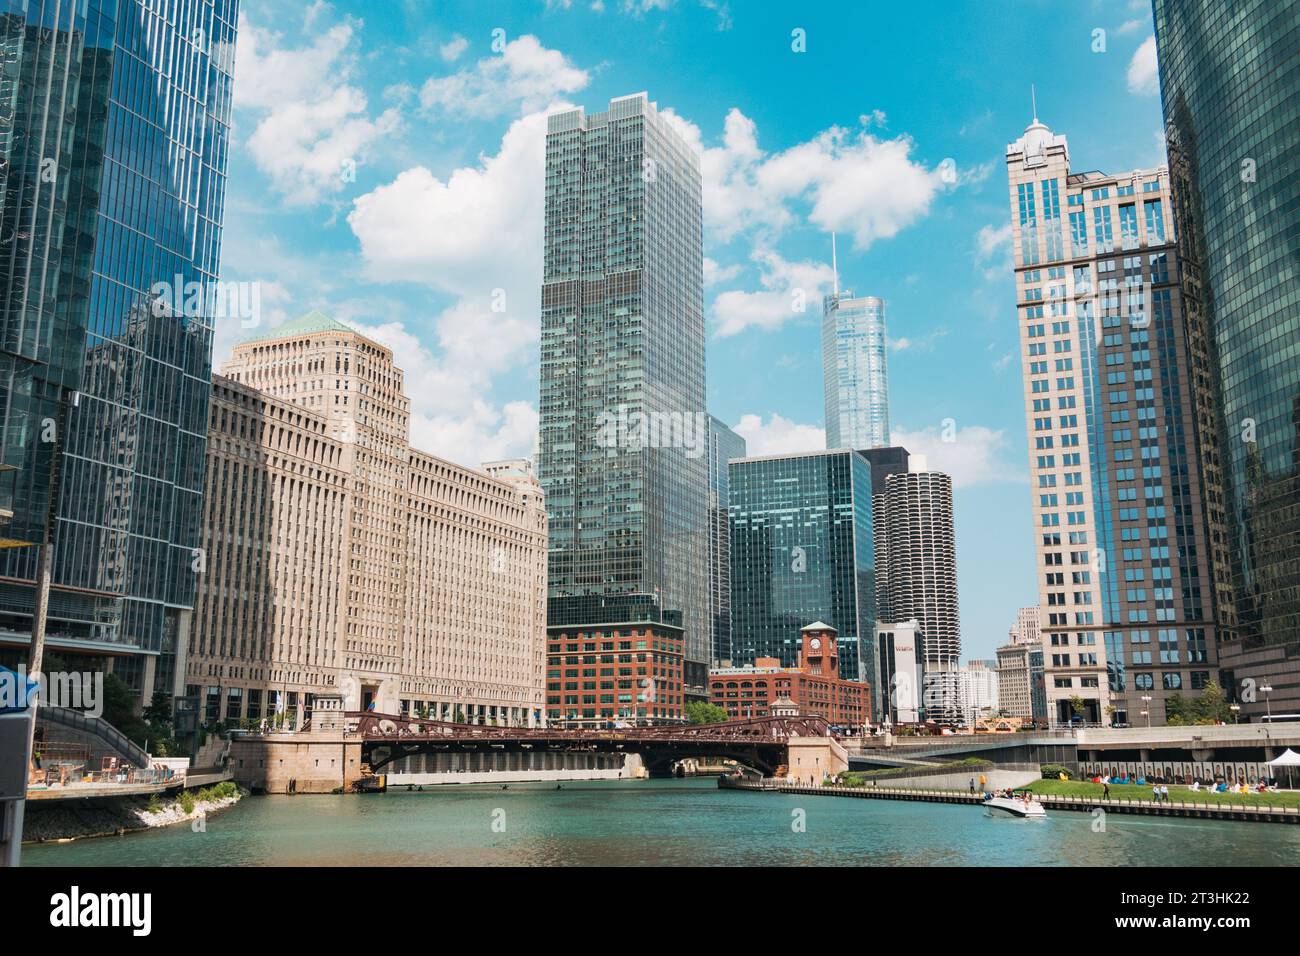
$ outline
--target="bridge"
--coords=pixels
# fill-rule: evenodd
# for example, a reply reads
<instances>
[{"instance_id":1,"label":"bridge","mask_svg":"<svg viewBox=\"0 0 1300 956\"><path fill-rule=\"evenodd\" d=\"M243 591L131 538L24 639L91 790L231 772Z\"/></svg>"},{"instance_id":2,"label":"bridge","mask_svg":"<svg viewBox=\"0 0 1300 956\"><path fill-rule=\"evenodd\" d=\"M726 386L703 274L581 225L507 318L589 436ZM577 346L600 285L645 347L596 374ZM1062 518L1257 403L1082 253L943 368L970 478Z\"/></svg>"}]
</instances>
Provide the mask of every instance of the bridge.
<instances>
[{"instance_id":1,"label":"bridge","mask_svg":"<svg viewBox=\"0 0 1300 956\"><path fill-rule=\"evenodd\" d=\"M825 718L819 716L775 717L730 721L716 724L613 728L604 730L507 727L461 724L365 712L349 712L344 715L348 738L362 740L362 759L374 774L395 760L420 754L446 752L562 752L637 753L652 776L670 776L672 765L681 759L708 757L731 759L768 777L789 761L789 743L792 738L834 738Z\"/></svg>"}]
</instances>

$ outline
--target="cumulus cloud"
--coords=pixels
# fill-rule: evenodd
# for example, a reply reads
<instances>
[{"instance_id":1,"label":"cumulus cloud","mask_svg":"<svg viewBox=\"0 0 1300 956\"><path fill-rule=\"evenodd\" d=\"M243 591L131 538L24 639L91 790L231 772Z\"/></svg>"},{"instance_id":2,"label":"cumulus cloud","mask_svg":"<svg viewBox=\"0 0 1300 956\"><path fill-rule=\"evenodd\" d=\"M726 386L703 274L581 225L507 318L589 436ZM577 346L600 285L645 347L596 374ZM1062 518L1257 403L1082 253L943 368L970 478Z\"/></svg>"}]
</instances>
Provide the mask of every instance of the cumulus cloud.
<instances>
[{"instance_id":1,"label":"cumulus cloud","mask_svg":"<svg viewBox=\"0 0 1300 956\"><path fill-rule=\"evenodd\" d=\"M712 303L716 326L715 337L722 338L733 336L751 328L771 331L779 328L791 319L812 310L814 315L820 315L822 295L832 289L833 273L829 264L812 261L790 262L767 246L759 246L750 257L761 267L760 283L764 288L760 291L731 290L719 294Z\"/></svg>"},{"instance_id":2,"label":"cumulus cloud","mask_svg":"<svg viewBox=\"0 0 1300 956\"><path fill-rule=\"evenodd\" d=\"M717 239L726 243L745 231L760 227L775 234L796 221L790 203L801 200L809 205L808 220L824 230L851 234L857 247L863 250L876 240L891 237L927 213L936 194L961 176L946 176L941 167L929 168L912 157L913 144L910 137L880 138L866 128L884 120L881 113L864 114L865 127L855 130L834 126L808 141L771 155L760 149L756 124L735 107L726 116L721 146L705 146L699 127L668 109L663 114L701 155L706 225Z\"/></svg>"},{"instance_id":3,"label":"cumulus cloud","mask_svg":"<svg viewBox=\"0 0 1300 956\"><path fill-rule=\"evenodd\" d=\"M1006 278L1011 275L1014 265L1012 258L1012 248L1013 232L1012 226L1009 222L996 226L990 224L983 226L975 237L975 257L977 265L988 279Z\"/></svg>"},{"instance_id":4,"label":"cumulus cloud","mask_svg":"<svg viewBox=\"0 0 1300 956\"><path fill-rule=\"evenodd\" d=\"M489 118L519 111L526 113L542 109L554 100L585 88L589 81L588 72L575 66L561 51L546 49L534 35L524 35L506 43L502 52L479 60L475 66L448 76L429 78L419 92L422 107L433 113Z\"/></svg>"},{"instance_id":5,"label":"cumulus cloud","mask_svg":"<svg viewBox=\"0 0 1300 956\"><path fill-rule=\"evenodd\" d=\"M925 456L927 469L949 473L956 488L1025 480L1023 473L1006 460L1009 442L1003 431L975 425L956 428L955 423L951 430L935 427L913 430L895 427L891 435L892 444L904 447L912 454ZM747 454L752 456L817 451L825 448L825 433L821 427L793 422L773 412L767 420L760 414L744 414L733 429L747 441Z\"/></svg>"},{"instance_id":6,"label":"cumulus cloud","mask_svg":"<svg viewBox=\"0 0 1300 956\"><path fill-rule=\"evenodd\" d=\"M355 177L357 167L363 165L375 143L401 127L401 113L394 107L372 117L365 94L351 82L354 61L350 51L356 29L352 21L341 22L318 32L304 46L289 48L281 35L258 27L242 13L239 19L234 88L236 108L255 116L255 127L246 145L259 169L270 178L272 186L292 206L312 205L337 194ZM306 29L314 28L317 15L305 18Z\"/></svg>"},{"instance_id":7,"label":"cumulus cloud","mask_svg":"<svg viewBox=\"0 0 1300 956\"><path fill-rule=\"evenodd\" d=\"M442 59L447 62L453 62L459 58L470 45L467 39L458 34L453 36L450 40L439 47L439 53Z\"/></svg>"},{"instance_id":8,"label":"cumulus cloud","mask_svg":"<svg viewBox=\"0 0 1300 956\"><path fill-rule=\"evenodd\" d=\"M1155 36L1149 36L1136 50L1129 64L1127 72L1127 83L1129 91L1135 95L1148 96L1158 95L1159 91L1157 50Z\"/></svg>"},{"instance_id":9,"label":"cumulus cloud","mask_svg":"<svg viewBox=\"0 0 1300 956\"><path fill-rule=\"evenodd\" d=\"M825 431L820 427L795 423L773 412L766 422L760 414L744 414L737 425L732 426L733 430L746 439L748 456L817 451L825 448Z\"/></svg>"},{"instance_id":10,"label":"cumulus cloud","mask_svg":"<svg viewBox=\"0 0 1300 956\"><path fill-rule=\"evenodd\" d=\"M425 450L471 464L463 455L493 456L531 453L537 413L526 402L499 407L487 398L496 378L533 364L539 339L538 300L541 279L545 114L539 111L512 122L497 152L441 178L425 167L414 167L356 200L347 220L358 241L366 275L376 281L418 282L453 297L452 304L431 318L427 335L417 337L408 327L393 322L372 328L376 338L393 348L407 368L413 404L412 429Z\"/></svg>"},{"instance_id":11,"label":"cumulus cloud","mask_svg":"<svg viewBox=\"0 0 1300 956\"><path fill-rule=\"evenodd\" d=\"M950 427L931 427L915 430L895 426L891 431L891 443L907 448L911 454L925 455L928 469L950 474L956 488L1024 480L1023 472L1006 458L1009 442L1004 432L979 425L956 427L956 423L948 423Z\"/></svg>"}]
</instances>

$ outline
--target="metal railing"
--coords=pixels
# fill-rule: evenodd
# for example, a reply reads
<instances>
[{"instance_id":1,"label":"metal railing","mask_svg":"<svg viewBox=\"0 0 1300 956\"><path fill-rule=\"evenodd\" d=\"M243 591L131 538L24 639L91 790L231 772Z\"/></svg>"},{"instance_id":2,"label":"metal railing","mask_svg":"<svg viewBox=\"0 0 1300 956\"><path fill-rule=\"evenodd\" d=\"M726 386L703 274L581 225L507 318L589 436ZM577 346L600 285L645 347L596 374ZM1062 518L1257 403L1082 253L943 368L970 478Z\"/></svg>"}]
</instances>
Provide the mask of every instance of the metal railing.
<instances>
[{"instance_id":1,"label":"metal railing","mask_svg":"<svg viewBox=\"0 0 1300 956\"><path fill-rule=\"evenodd\" d=\"M83 712L67 708L47 706L41 706L37 711L38 724L43 721L83 732L96 737L120 756L140 768L148 768L151 762L147 752L102 718L90 717Z\"/></svg>"}]
</instances>

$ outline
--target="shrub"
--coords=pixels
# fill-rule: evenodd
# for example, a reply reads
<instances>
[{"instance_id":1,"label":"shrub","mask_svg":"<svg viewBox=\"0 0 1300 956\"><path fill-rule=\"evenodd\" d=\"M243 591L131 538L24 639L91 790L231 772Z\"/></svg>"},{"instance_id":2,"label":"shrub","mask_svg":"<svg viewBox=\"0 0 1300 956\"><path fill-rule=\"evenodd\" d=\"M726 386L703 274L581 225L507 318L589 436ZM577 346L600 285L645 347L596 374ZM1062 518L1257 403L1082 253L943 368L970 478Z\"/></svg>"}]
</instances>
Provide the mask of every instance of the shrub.
<instances>
[{"instance_id":1,"label":"shrub","mask_svg":"<svg viewBox=\"0 0 1300 956\"><path fill-rule=\"evenodd\" d=\"M1059 779L1061 774L1065 775L1066 779L1070 779L1072 776L1071 772L1065 766L1057 764L1045 764L1040 766L1043 779Z\"/></svg>"},{"instance_id":2,"label":"shrub","mask_svg":"<svg viewBox=\"0 0 1300 956\"><path fill-rule=\"evenodd\" d=\"M192 814L196 807L196 800L194 794L189 791L183 791L179 798L179 803L183 812L187 815Z\"/></svg>"}]
</instances>

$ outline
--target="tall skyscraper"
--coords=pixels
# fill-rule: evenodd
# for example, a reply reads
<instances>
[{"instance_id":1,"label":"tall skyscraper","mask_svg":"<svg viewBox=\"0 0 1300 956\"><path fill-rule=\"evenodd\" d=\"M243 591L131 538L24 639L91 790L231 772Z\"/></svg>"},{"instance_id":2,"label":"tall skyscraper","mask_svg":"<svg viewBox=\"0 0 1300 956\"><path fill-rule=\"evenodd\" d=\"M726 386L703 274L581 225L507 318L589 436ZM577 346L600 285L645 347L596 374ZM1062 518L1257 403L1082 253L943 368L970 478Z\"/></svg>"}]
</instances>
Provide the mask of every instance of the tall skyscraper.
<instances>
[{"instance_id":1,"label":"tall skyscraper","mask_svg":"<svg viewBox=\"0 0 1300 956\"><path fill-rule=\"evenodd\" d=\"M924 456L911 456L911 469L890 473L884 478L883 511L876 521L877 553L885 555L885 569L877 568L878 620L887 623L918 621L927 697L923 702L928 717L954 719L961 715L956 677L961 648L952 485L949 475L926 470Z\"/></svg>"},{"instance_id":2,"label":"tall skyscraper","mask_svg":"<svg viewBox=\"0 0 1300 956\"><path fill-rule=\"evenodd\" d=\"M315 694L342 694L347 709L413 713L519 726L539 723L544 706L546 522L541 490L525 461L496 462L478 472L414 449L409 445L409 399L391 350L316 311L241 342L213 386L203 535L206 569L200 576L195 626L186 667L189 694L199 699L205 721L273 718L276 704L298 719Z\"/></svg>"},{"instance_id":3,"label":"tall skyscraper","mask_svg":"<svg viewBox=\"0 0 1300 956\"><path fill-rule=\"evenodd\" d=\"M1115 175L1071 171L1068 142L1036 119L1007 150L1019 327L1021 340L1048 704L1051 721L1137 722L1147 710L1154 724L1162 722L1164 696L1200 691L1216 670L1214 602L1187 341L1178 284L1180 271L1170 206L1168 170L1164 167Z\"/></svg>"},{"instance_id":4,"label":"tall skyscraper","mask_svg":"<svg viewBox=\"0 0 1300 956\"><path fill-rule=\"evenodd\" d=\"M838 278L833 294L825 297L823 305L822 340L826 442L828 449L850 448L863 449L884 447L890 444L885 305L882 299L871 296L855 297L851 291L838 289Z\"/></svg>"},{"instance_id":5,"label":"tall skyscraper","mask_svg":"<svg viewBox=\"0 0 1300 956\"><path fill-rule=\"evenodd\" d=\"M642 93L612 100L605 112L586 114L581 108L550 115L546 143L545 239L542 305L539 475L550 511L550 625L598 623L604 596L650 595L664 611L680 611L685 632L686 683L703 693L711 651L707 562L708 482L703 295L702 200L699 158Z\"/></svg>"},{"instance_id":6,"label":"tall skyscraper","mask_svg":"<svg viewBox=\"0 0 1300 956\"><path fill-rule=\"evenodd\" d=\"M1300 174L1293 134L1300 125L1300 6L1266 0L1206 0L1196 3L1154 0L1155 27L1184 296L1197 402L1196 436L1202 448L1215 569L1215 593L1227 640L1220 645L1225 681L1243 705L1243 716L1300 712L1300 417L1300 301L1294 291L1300 278Z\"/></svg>"},{"instance_id":7,"label":"tall skyscraper","mask_svg":"<svg viewBox=\"0 0 1300 956\"><path fill-rule=\"evenodd\" d=\"M20 545L38 540L47 509L52 450L61 449L46 654L82 656L81 666L110 668L140 695L179 690L176 657L190 626L199 553L213 314L209 306L219 263L237 0L179 0L164 6L143 0L79 3L5 3L0 24L6 67L0 79L0 228L9 244L0 267L3 300L0 392L3 438L0 509L14 512L4 537ZM24 654L31 634L37 548L14 546L0 555L0 660Z\"/></svg>"},{"instance_id":8,"label":"tall skyscraper","mask_svg":"<svg viewBox=\"0 0 1300 956\"><path fill-rule=\"evenodd\" d=\"M874 632L876 593L870 463L860 454L847 450L750 457L730 464L732 659L736 666L752 665L757 658L778 658L784 666L796 666L802 626L817 620L836 628L841 675L875 684Z\"/></svg>"},{"instance_id":9,"label":"tall skyscraper","mask_svg":"<svg viewBox=\"0 0 1300 956\"><path fill-rule=\"evenodd\" d=\"M708 548L709 586L709 617L711 624L711 665L731 658L731 589L728 461L734 459L745 458L747 445L744 439L710 414L708 452L709 486L709 525Z\"/></svg>"}]
</instances>

